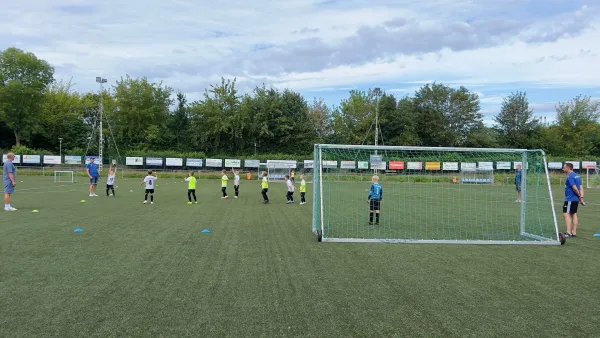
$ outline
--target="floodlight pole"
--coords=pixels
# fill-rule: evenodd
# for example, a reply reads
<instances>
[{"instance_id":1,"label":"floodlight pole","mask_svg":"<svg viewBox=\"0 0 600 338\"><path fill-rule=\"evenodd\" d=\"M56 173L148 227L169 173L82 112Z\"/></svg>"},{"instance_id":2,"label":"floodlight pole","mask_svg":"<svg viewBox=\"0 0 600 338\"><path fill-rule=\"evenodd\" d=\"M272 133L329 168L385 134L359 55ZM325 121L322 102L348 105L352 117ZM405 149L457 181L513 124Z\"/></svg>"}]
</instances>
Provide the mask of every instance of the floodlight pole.
<instances>
[{"instance_id":1,"label":"floodlight pole","mask_svg":"<svg viewBox=\"0 0 600 338\"><path fill-rule=\"evenodd\" d=\"M99 170L102 170L103 166L103 119L102 121L103 115L103 83L107 83L107 79L100 77L96 77L96 82L100 84L100 88L99 109L99 161L98 166L99 164Z\"/></svg>"},{"instance_id":2,"label":"floodlight pole","mask_svg":"<svg viewBox=\"0 0 600 338\"><path fill-rule=\"evenodd\" d=\"M375 127L375 146L378 146L379 123L378 116L378 106L380 91L380 87L379 89L378 87L374 89L374 93L376 97L375 118L376 116ZM375 174L379 173L378 172L378 168L375 168ZM376 148L375 151L375 155L379 154L378 153Z\"/></svg>"},{"instance_id":3,"label":"floodlight pole","mask_svg":"<svg viewBox=\"0 0 600 338\"><path fill-rule=\"evenodd\" d=\"M61 164L62 162L62 142L63 138L59 138L59 153L61 160Z\"/></svg>"}]
</instances>

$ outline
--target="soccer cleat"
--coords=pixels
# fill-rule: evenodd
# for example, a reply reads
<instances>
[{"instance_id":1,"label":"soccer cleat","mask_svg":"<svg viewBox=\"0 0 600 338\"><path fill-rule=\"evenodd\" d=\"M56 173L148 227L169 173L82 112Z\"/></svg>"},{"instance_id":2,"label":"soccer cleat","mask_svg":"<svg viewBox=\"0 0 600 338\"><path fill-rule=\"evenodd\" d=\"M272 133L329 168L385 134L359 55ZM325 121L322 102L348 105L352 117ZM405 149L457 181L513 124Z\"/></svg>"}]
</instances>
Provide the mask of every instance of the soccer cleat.
<instances>
[{"instance_id":1,"label":"soccer cleat","mask_svg":"<svg viewBox=\"0 0 600 338\"><path fill-rule=\"evenodd\" d=\"M151 205L155 204L153 203L155 202L150 202Z\"/></svg>"},{"instance_id":2,"label":"soccer cleat","mask_svg":"<svg viewBox=\"0 0 600 338\"><path fill-rule=\"evenodd\" d=\"M233 197L237 199L238 197L239 196L235 196Z\"/></svg>"},{"instance_id":3,"label":"soccer cleat","mask_svg":"<svg viewBox=\"0 0 600 338\"><path fill-rule=\"evenodd\" d=\"M89 197L93 197L94 195L93 194L89 194Z\"/></svg>"},{"instance_id":4,"label":"soccer cleat","mask_svg":"<svg viewBox=\"0 0 600 338\"><path fill-rule=\"evenodd\" d=\"M144 200L143 204L147 204L147 200Z\"/></svg>"},{"instance_id":5,"label":"soccer cleat","mask_svg":"<svg viewBox=\"0 0 600 338\"><path fill-rule=\"evenodd\" d=\"M96 194L91 195L94 197L98 197L98 195Z\"/></svg>"},{"instance_id":6,"label":"soccer cleat","mask_svg":"<svg viewBox=\"0 0 600 338\"><path fill-rule=\"evenodd\" d=\"M196 201L193 203L198 204L198 202Z\"/></svg>"},{"instance_id":7,"label":"soccer cleat","mask_svg":"<svg viewBox=\"0 0 600 338\"><path fill-rule=\"evenodd\" d=\"M189 205L193 204L192 203L191 201L186 203Z\"/></svg>"}]
</instances>

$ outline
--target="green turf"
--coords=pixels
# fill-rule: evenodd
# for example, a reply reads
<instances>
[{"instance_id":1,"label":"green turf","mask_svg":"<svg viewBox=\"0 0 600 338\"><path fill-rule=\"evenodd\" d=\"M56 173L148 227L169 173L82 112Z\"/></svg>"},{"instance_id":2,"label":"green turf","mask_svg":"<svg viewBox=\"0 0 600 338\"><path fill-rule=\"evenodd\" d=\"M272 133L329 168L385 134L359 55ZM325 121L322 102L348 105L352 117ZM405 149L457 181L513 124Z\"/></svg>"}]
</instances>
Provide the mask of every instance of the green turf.
<instances>
[{"instance_id":1,"label":"green turf","mask_svg":"<svg viewBox=\"0 0 600 338\"><path fill-rule=\"evenodd\" d=\"M428 240L502 241L519 242L525 241L540 242L533 239L521 236L521 203L514 203L518 196L513 185L478 185L439 183L409 183L383 182L384 190L384 200L381 207L381 220L379 225L366 226L369 221L368 183L353 181L346 182L324 181L323 186L324 237L340 239L377 239ZM528 190L526 229L528 233L542 237L547 242L557 240L551 206L550 196L547 185L538 186L530 183Z\"/></svg>"},{"instance_id":2,"label":"green turf","mask_svg":"<svg viewBox=\"0 0 600 338\"><path fill-rule=\"evenodd\" d=\"M54 186L49 177L23 177L12 204L20 211L0 214L0 337L73 337L149 336L314 337L488 337L539 337L598 336L600 324L599 302L600 240L592 238L593 232L600 232L600 192L586 190L589 205L581 209L581 228L577 237L561 247L350 244L318 243L311 232L311 193L306 206L286 205L284 184L272 183L270 189L271 205L261 205L259 182L243 181L240 199L220 200L219 182L199 180L199 205L186 205L186 186L180 181L160 179L155 205L142 205L142 190L138 180L118 180L117 198L88 198L85 184ZM560 207L562 187L553 188ZM85 232L74 235L74 228L81 227ZM209 236L201 233L205 227L213 231Z\"/></svg>"}]
</instances>

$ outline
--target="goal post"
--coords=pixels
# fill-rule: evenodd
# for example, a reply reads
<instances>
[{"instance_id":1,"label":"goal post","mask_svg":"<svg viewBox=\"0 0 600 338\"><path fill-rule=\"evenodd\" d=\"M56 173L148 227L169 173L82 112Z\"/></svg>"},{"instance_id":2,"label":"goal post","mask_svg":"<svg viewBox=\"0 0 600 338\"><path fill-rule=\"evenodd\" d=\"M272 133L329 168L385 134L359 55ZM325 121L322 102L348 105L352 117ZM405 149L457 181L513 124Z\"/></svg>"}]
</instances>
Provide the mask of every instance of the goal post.
<instances>
[{"instance_id":1,"label":"goal post","mask_svg":"<svg viewBox=\"0 0 600 338\"><path fill-rule=\"evenodd\" d=\"M77 181L77 177L74 171L61 171L55 170L54 173L54 183L76 183Z\"/></svg>"},{"instance_id":2,"label":"goal post","mask_svg":"<svg viewBox=\"0 0 600 338\"><path fill-rule=\"evenodd\" d=\"M586 171L586 185L587 189L600 188L600 176L599 169L598 165L590 165L585 167Z\"/></svg>"},{"instance_id":3,"label":"goal post","mask_svg":"<svg viewBox=\"0 0 600 338\"><path fill-rule=\"evenodd\" d=\"M317 144L314 148L313 232L321 242L374 242L397 243L560 245L558 225L547 167L547 160L544 150L431 147L343 145ZM379 209L368 201L372 178L376 172L383 190L383 198L379 204L380 216L371 218L371 209ZM515 182L516 168L521 165L521 185L517 188ZM521 191L521 201L516 203L517 189ZM378 163L370 163L375 157Z\"/></svg>"}]
</instances>

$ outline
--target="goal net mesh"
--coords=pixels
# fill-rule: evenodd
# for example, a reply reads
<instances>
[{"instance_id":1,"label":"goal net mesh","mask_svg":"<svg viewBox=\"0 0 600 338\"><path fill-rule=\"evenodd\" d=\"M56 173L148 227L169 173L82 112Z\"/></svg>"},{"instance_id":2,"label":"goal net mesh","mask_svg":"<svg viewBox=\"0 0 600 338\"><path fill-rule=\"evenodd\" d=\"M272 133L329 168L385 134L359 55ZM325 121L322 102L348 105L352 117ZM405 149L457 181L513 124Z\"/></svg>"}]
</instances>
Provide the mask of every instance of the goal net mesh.
<instances>
[{"instance_id":1,"label":"goal net mesh","mask_svg":"<svg viewBox=\"0 0 600 338\"><path fill-rule=\"evenodd\" d=\"M77 179L74 171L54 171L54 183L76 183Z\"/></svg>"},{"instance_id":2,"label":"goal net mesh","mask_svg":"<svg viewBox=\"0 0 600 338\"><path fill-rule=\"evenodd\" d=\"M597 165L592 165L594 166L588 166L585 168L586 172L586 186L591 189L594 188L600 188L600 176L599 169Z\"/></svg>"},{"instance_id":3,"label":"goal net mesh","mask_svg":"<svg viewBox=\"0 0 600 338\"><path fill-rule=\"evenodd\" d=\"M335 145L316 145L314 163L313 231L323 241L364 242L508 244L559 244L557 221L551 193L545 155L542 150L481 149L355 146ZM371 205L368 201L372 178L377 173L383 190L379 223L370 224ZM516 169L518 165L522 165L520 189L522 194L521 202L517 202Z\"/></svg>"}]
</instances>

